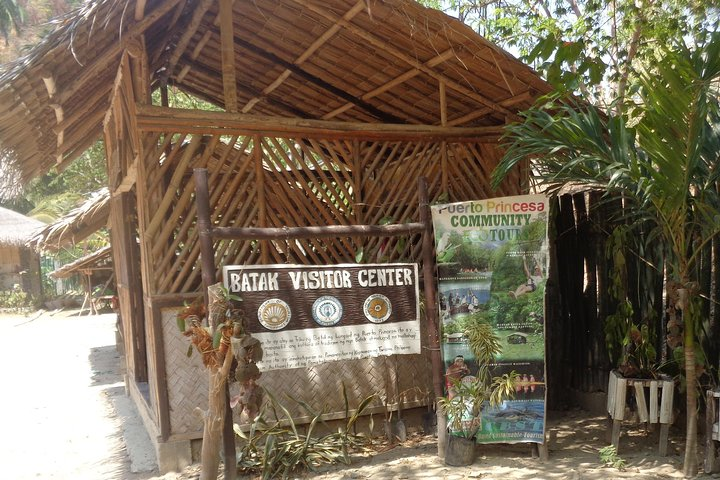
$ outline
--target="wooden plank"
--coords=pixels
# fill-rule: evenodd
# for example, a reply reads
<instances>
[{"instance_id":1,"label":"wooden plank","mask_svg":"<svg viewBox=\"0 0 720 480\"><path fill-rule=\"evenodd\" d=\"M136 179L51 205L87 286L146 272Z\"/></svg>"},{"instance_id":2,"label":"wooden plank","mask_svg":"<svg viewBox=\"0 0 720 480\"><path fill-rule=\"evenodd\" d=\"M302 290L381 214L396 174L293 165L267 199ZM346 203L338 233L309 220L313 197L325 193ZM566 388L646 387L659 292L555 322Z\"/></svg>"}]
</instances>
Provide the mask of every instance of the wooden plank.
<instances>
[{"instance_id":1,"label":"wooden plank","mask_svg":"<svg viewBox=\"0 0 720 480\"><path fill-rule=\"evenodd\" d=\"M612 418L615 420L622 421L624 418L626 401L627 379L618 377L617 382L615 396L614 411L612 414Z\"/></svg>"},{"instance_id":2,"label":"wooden plank","mask_svg":"<svg viewBox=\"0 0 720 480\"><path fill-rule=\"evenodd\" d=\"M659 415L659 422L662 424L668 424L672 423L672 409L673 405L674 383L671 381L662 381L662 397Z\"/></svg>"},{"instance_id":3,"label":"wooden plank","mask_svg":"<svg viewBox=\"0 0 720 480\"><path fill-rule=\"evenodd\" d=\"M650 382L649 396L650 402L649 423L658 423L659 402L658 391L659 382L656 379Z\"/></svg>"},{"instance_id":4,"label":"wooden plank","mask_svg":"<svg viewBox=\"0 0 720 480\"><path fill-rule=\"evenodd\" d=\"M705 450L704 469L705 473L714 473L718 468L717 448L713 436L713 428L716 424L716 417L717 401L714 396L712 390L706 390L706 397L705 430L706 437L705 440Z\"/></svg>"},{"instance_id":5,"label":"wooden plank","mask_svg":"<svg viewBox=\"0 0 720 480\"><path fill-rule=\"evenodd\" d=\"M612 427L611 444L616 448L616 453L619 452L619 442L621 430L622 420L614 419L612 422Z\"/></svg>"},{"instance_id":6,"label":"wooden plank","mask_svg":"<svg viewBox=\"0 0 720 480\"><path fill-rule=\"evenodd\" d=\"M666 423L661 423L659 439L659 456L667 456L667 450L669 435L669 429L670 425Z\"/></svg>"},{"instance_id":7,"label":"wooden plank","mask_svg":"<svg viewBox=\"0 0 720 480\"><path fill-rule=\"evenodd\" d=\"M641 422L646 423L648 422L648 409L646 404L646 400L645 396L644 387L642 383L634 383L633 388L634 386L638 415Z\"/></svg>"}]
</instances>

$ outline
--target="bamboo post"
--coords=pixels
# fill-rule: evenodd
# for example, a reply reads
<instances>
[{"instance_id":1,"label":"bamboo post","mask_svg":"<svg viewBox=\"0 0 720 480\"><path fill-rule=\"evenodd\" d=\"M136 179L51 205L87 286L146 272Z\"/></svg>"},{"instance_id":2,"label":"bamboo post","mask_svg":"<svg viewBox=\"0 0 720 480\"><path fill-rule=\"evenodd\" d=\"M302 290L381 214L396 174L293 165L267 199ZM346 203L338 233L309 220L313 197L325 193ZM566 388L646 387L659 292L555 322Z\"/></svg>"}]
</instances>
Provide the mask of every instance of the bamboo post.
<instances>
[{"instance_id":1,"label":"bamboo post","mask_svg":"<svg viewBox=\"0 0 720 480\"><path fill-rule=\"evenodd\" d=\"M208 306L208 287L215 282L215 271L214 252L210 212L209 191L207 177L207 169L195 168L194 173L196 192L196 207L198 219L197 225L201 251L201 273L206 309ZM232 416L232 411L230 407L229 388L227 381L224 381L225 411L222 435L223 435L223 442L225 469L225 479L232 480L236 477L236 452ZM227 375L225 368L220 371ZM209 325L213 330L217 325Z\"/></svg>"},{"instance_id":2,"label":"bamboo post","mask_svg":"<svg viewBox=\"0 0 720 480\"><path fill-rule=\"evenodd\" d=\"M426 178L422 177L418 181L419 203L419 213L420 221L424 226L422 238L423 275L425 299L425 312L428 334L428 346L430 350L434 391L436 400L443 396L442 363L440 352L437 311L434 280L435 263L434 252L434 244L432 232L432 224L429 212L429 201ZM436 410L438 421L437 429L438 441L438 456L444 457L446 435L445 416L436 405Z\"/></svg>"},{"instance_id":3,"label":"bamboo post","mask_svg":"<svg viewBox=\"0 0 720 480\"><path fill-rule=\"evenodd\" d=\"M266 207L267 203L266 198L266 184L263 164L262 139L258 134L253 137L253 157L255 164L255 170L257 194L258 206L258 223L259 227L263 228L267 227L267 220ZM260 251L262 263L269 264L269 247L268 242L260 242Z\"/></svg>"},{"instance_id":4,"label":"bamboo post","mask_svg":"<svg viewBox=\"0 0 720 480\"><path fill-rule=\"evenodd\" d=\"M196 193L197 227L201 250L201 263L203 290L206 307L208 303L208 296L207 289L215 282L215 270L214 253L211 226L208 183L207 178L208 173L206 169L196 168L194 174Z\"/></svg>"},{"instance_id":5,"label":"bamboo post","mask_svg":"<svg viewBox=\"0 0 720 480\"><path fill-rule=\"evenodd\" d=\"M220 25L221 47L222 69L222 75L225 109L230 112L237 112L237 99L235 69L234 36L233 13L232 0L220 0Z\"/></svg>"}]
</instances>

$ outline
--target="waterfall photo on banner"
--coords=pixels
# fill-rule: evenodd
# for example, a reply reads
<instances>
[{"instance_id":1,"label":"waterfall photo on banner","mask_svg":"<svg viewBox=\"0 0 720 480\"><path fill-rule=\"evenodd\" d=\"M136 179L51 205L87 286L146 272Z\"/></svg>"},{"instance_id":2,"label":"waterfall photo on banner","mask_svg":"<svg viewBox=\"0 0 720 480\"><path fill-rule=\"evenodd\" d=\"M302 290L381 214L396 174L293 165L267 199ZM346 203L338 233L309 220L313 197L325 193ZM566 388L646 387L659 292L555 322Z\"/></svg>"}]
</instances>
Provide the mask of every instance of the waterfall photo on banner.
<instances>
[{"instance_id":1,"label":"waterfall photo on banner","mask_svg":"<svg viewBox=\"0 0 720 480\"><path fill-rule=\"evenodd\" d=\"M498 407L484 406L481 415L481 427L476 435L477 443L543 442L545 425L545 395L544 294L548 268L548 249L547 232L549 203L544 195L523 195L432 206L432 213L437 253L439 318L442 335L441 344L445 367L446 384L476 375L479 368L464 333L475 322L489 323L502 348L491 365L492 377L514 372L518 374L513 398L506 400Z\"/></svg>"}]
</instances>

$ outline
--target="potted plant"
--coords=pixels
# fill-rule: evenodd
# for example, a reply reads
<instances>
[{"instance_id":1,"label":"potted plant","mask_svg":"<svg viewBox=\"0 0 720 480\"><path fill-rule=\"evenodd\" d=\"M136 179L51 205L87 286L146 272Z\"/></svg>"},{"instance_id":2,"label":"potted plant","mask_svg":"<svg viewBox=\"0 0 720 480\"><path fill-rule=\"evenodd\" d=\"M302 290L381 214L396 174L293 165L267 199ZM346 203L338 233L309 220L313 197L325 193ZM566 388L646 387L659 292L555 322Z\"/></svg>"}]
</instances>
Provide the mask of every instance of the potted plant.
<instances>
[{"instance_id":1,"label":"potted plant","mask_svg":"<svg viewBox=\"0 0 720 480\"><path fill-rule=\"evenodd\" d=\"M475 436L482 426L482 410L485 405L493 407L499 406L505 399L513 398L518 377L517 373L513 372L496 377L491 377L489 367L501 350L501 345L491 326L485 322L478 322L471 325L465 332L468 339L468 346L475 356L478 366L477 376L458 374L455 373L465 371L460 364L461 356L448 370L447 376L448 395L440 399L438 403L448 418L448 442L445 454L445 463L454 466L471 465L475 459Z\"/></svg>"}]
</instances>

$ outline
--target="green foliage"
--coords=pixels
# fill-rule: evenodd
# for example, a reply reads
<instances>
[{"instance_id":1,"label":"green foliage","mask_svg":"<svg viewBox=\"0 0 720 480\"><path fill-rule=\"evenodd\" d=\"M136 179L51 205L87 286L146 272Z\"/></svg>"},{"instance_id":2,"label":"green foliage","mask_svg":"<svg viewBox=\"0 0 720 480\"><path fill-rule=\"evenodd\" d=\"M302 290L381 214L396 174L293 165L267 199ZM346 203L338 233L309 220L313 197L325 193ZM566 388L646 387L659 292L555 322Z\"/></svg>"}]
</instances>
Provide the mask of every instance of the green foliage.
<instances>
[{"instance_id":1,"label":"green foliage","mask_svg":"<svg viewBox=\"0 0 720 480\"><path fill-rule=\"evenodd\" d=\"M600 189L622 197L625 209L631 213L635 235L644 235L647 244L662 244L669 297L679 299L670 303L671 307L682 312L685 365L693 365L697 339L698 309L693 308L702 280L698 275L698 260L705 247L720 231L720 201L716 187L720 174L717 168L717 153L720 149L720 94L716 86L720 78L720 32L715 32L694 51L684 47L684 37L660 45L652 65L637 81L637 101L623 110L628 114L603 114L595 108L560 99L553 102L553 108L541 105L525 113L525 121L509 128L506 139L509 147L493 174L493 184L497 185L520 160L532 159L534 180L551 194L568 185ZM684 474L690 476L697 472L696 437L689 434L686 441ZM697 420L697 397L693 388L687 388L688 425L695 425ZM687 385L696 385L695 369L685 369Z\"/></svg>"},{"instance_id":2,"label":"green foliage","mask_svg":"<svg viewBox=\"0 0 720 480\"><path fill-rule=\"evenodd\" d=\"M644 67L653 64L658 48L677 39L684 39L690 45L703 43L717 26L720 13L717 3L688 0L664 0L638 3L634 0L581 0L570 2L555 0L533 3L526 0L502 0L491 2L483 0L420 0L423 5L442 10L457 17L494 43L518 55L542 74L557 89L567 92L581 92L586 100L608 107L608 99L625 96L629 85L637 78Z\"/></svg>"},{"instance_id":3,"label":"green foliage","mask_svg":"<svg viewBox=\"0 0 720 480\"><path fill-rule=\"evenodd\" d=\"M461 436L468 438L473 438L482 425L479 418L483 406L486 402L491 406L498 406L505 400L514 397L516 384L519 379L519 375L515 371L498 377L491 378L489 368L502 350L502 346L490 323L477 321L467 325L465 332L468 339L468 345L474 356L479 368L476 378L471 381L453 380L452 390L453 396L438 398L438 405L448 417L450 431Z\"/></svg>"},{"instance_id":4,"label":"green foliage","mask_svg":"<svg viewBox=\"0 0 720 480\"><path fill-rule=\"evenodd\" d=\"M34 302L33 297L22 289L19 285L15 285L10 291L0 291L0 309L5 309L18 312L25 311L32 309Z\"/></svg>"},{"instance_id":5,"label":"green foliage","mask_svg":"<svg viewBox=\"0 0 720 480\"><path fill-rule=\"evenodd\" d=\"M620 471L624 471L626 466L626 461L618 456L616 446L610 445L600 449L599 452L600 460L603 465L612 467L617 469Z\"/></svg>"},{"instance_id":6,"label":"green foliage","mask_svg":"<svg viewBox=\"0 0 720 480\"><path fill-rule=\"evenodd\" d=\"M287 478L293 473L303 470L313 471L323 464L350 463L349 454L350 450L362 450L369 441L369 437L354 433L358 419L376 396L372 395L363 399L351 415L346 392L343 384L343 393L345 401L346 424L335 432L316 437L315 431L319 425L324 424L323 413L314 410L304 402L297 401L310 415L312 419L304 432L296 425L289 410L266 391L270 400L253 420L252 418L247 433L235 425L235 432L240 438L238 454L238 467L241 472L259 474L261 479Z\"/></svg>"}]
</instances>

